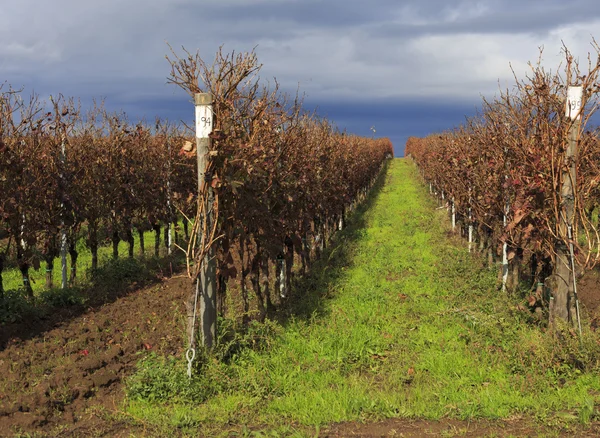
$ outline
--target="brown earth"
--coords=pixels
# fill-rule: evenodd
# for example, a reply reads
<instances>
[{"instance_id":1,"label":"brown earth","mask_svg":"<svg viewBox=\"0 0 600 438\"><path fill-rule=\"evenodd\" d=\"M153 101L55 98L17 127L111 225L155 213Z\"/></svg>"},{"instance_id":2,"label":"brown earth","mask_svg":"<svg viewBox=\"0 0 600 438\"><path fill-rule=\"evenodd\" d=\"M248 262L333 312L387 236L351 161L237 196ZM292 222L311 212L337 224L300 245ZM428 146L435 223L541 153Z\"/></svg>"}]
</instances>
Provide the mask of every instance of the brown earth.
<instances>
[{"instance_id":1,"label":"brown earth","mask_svg":"<svg viewBox=\"0 0 600 438\"><path fill-rule=\"evenodd\" d=\"M174 277L149 286L119 292L108 298L107 303L84 309L68 309L59 311L45 319L1 327L0 340L0 436L14 436L24 432L36 436L71 437L104 436L108 437L133 436L156 436L153 431L123 413L124 379L133 372L136 363L148 352L183 357L184 298L188 290L188 279L181 277ZM577 430L555 430L550 426L543 427L525 419L494 422L445 420L437 422L420 420L391 419L382 422L369 424L353 423L336 424L321 430L321 436L344 437L368 437L391 436L418 437L439 436L537 436L549 434L553 436L600 436L600 424ZM579 282L579 295L585 309L592 318L600 317L600 274L594 273Z\"/></svg>"},{"instance_id":2,"label":"brown earth","mask_svg":"<svg viewBox=\"0 0 600 438\"><path fill-rule=\"evenodd\" d=\"M0 345L0 409L0 436L11 436L18 432L34 432L48 436L119 436L119 430L128 429L126 418L121 425L106 421L107 414L117 412L123 399L123 378L132 373L136 363L148 352L154 351L162 355L181 355L183 326L183 298L188 288L187 278L173 278L116 298L113 302L94 308L69 320L68 312L51 316L48 320L38 322L48 330L32 336L37 331L35 322L18 324L24 331L21 337L14 334L15 327L8 326L4 334L13 333L12 338Z\"/></svg>"},{"instance_id":3,"label":"brown earth","mask_svg":"<svg viewBox=\"0 0 600 438\"><path fill-rule=\"evenodd\" d=\"M597 329L600 325L600 270L596 269L587 272L579 281L577 285L578 292L578 296L582 305L583 311L586 312L591 321L592 328Z\"/></svg>"},{"instance_id":4,"label":"brown earth","mask_svg":"<svg viewBox=\"0 0 600 438\"><path fill-rule=\"evenodd\" d=\"M573 429L563 429L556 427L535 425L530 420L518 419L503 421L493 421L483 420L471 421L449 420L433 421L398 419L391 419L376 423L365 424L347 423L334 426L324 432L323 436L340 437L405 437L409 438L436 437L525 437L552 436L588 438L600 436L600 425L596 424L590 426L586 429L577 430Z\"/></svg>"}]
</instances>

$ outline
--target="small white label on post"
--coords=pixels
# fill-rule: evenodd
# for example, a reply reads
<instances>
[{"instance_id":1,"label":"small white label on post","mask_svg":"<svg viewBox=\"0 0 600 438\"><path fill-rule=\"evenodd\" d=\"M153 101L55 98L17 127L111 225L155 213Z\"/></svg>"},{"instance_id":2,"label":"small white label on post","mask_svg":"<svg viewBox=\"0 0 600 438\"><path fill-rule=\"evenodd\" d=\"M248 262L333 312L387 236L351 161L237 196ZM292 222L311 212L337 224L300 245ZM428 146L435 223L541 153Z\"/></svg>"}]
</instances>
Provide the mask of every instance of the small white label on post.
<instances>
[{"instance_id":1,"label":"small white label on post","mask_svg":"<svg viewBox=\"0 0 600 438\"><path fill-rule=\"evenodd\" d=\"M209 138L209 134L212 132L213 124L213 114L211 105L198 105L195 107L196 113L196 138Z\"/></svg>"},{"instance_id":2,"label":"small white label on post","mask_svg":"<svg viewBox=\"0 0 600 438\"><path fill-rule=\"evenodd\" d=\"M573 120L580 119L581 117L582 106L583 90L582 86L570 86L567 91L566 112L566 116L571 118Z\"/></svg>"}]
</instances>

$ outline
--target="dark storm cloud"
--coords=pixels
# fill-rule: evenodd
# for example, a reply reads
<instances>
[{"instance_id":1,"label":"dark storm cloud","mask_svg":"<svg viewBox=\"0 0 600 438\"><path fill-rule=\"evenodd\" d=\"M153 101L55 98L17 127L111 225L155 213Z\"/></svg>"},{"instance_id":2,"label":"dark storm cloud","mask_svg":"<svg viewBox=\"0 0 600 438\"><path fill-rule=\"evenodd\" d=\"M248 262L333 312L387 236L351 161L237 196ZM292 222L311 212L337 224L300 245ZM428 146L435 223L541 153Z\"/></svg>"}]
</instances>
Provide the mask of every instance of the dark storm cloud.
<instances>
[{"instance_id":1,"label":"dark storm cloud","mask_svg":"<svg viewBox=\"0 0 600 438\"><path fill-rule=\"evenodd\" d=\"M243 29L251 23L261 23L266 24L285 23L287 33L318 28L353 28L360 27L372 29L373 35L415 37L425 34L496 33L543 33L560 26L597 19L600 13L600 4L594 0L576 0L567 2L554 0L502 0L473 1L447 0L435 0L431 1L411 0L399 2L395 0L383 0L372 2L349 0L305 0L301 1L272 1L244 4L224 2L210 3L203 7L201 15L217 22L232 22L237 24L222 30L243 36ZM269 29L262 27L265 35L269 33ZM180 4L180 8L192 6Z\"/></svg>"},{"instance_id":2,"label":"dark storm cloud","mask_svg":"<svg viewBox=\"0 0 600 438\"><path fill-rule=\"evenodd\" d=\"M403 156L406 140L411 136L425 136L431 133L449 130L465 122L466 118L476 115L477 108L475 104L456 103L452 101L379 99L369 103L351 104L344 102L310 99L305 101L306 110L316 109L318 114L329 119L341 131L368 137L386 137L393 141L395 156ZM119 107L133 120L144 120L148 123L153 123L155 115L148 112L148 108L159 108L163 118L175 123L181 122L191 125L193 118L193 104L177 97L153 98L149 97L132 102L127 101L119 102Z\"/></svg>"},{"instance_id":3,"label":"dark storm cloud","mask_svg":"<svg viewBox=\"0 0 600 438\"><path fill-rule=\"evenodd\" d=\"M396 156L403 156L406 140L411 136L425 136L433 132L441 132L450 130L465 122L467 117L473 117L477 111L477 105L473 104L459 103L452 101L423 100L389 99L379 99L368 105L348 105L333 101L308 101L307 104L318 108L318 113L331 118L339 129L369 137L389 137L393 144ZM372 128L376 129L374 134Z\"/></svg>"},{"instance_id":4,"label":"dark storm cloud","mask_svg":"<svg viewBox=\"0 0 600 438\"><path fill-rule=\"evenodd\" d=\"M382 0L376 1L334 0L221 0L212 3L193 0L105 0L101 3L76 0L4 0L0 23L0 80L44 96L60 93L81 98L83 106L103 97L109 110L123 110L133 119L143 117L152 121L156 115L172 119L191 119L191 105L185 92L165 83L170 69L164 57L168 52L167 41L180 55L182 45L211 62L218 47L224 45L224 52L256 50L263 67L260 77L270 80L275 76L285 91L293 95L297 89L306 94L308 109L319 104L320 111L346 130L371 136L370 126L376 126L377 135L392 137L397 149L411 132L419 134L451 127L480 102L480 95L492 96L501 81L504 86L513 80L509 62L520 76L527 70L526 61L536 58L538 46L545 45L549 66L556 67L562 39L578 54L589 50L590 35L600 30L600 6L595 1L485 0Z\"/></svg>"},{"instance_id":5,"label":"dark storm cloud","mask_svg":"<svg viewBox=\"0 0 600 438\"><path fill-rule=\"evenodd\" d=\"M359 26L388 19L390 15L390 11L398 8L399 2L394 0L384 0L375 2L335 0L303 0L301 1L276 1L253 4L249 2L244 5L229 5L225 2L212 4L205 9L206 13L218 20L232 20L240 22L250 20L263 22L282 21L288 23L293 23L304 28Z\"/></svg>"},{"instance_id":6,"label":"dark storm cloud","mask_svg":"<svg viewBox=\"0 0 600 438\"><path fill-rule=\"evenodd\" d=\"M559 27L575 23L587 23L598 19L600 12L600 3L590 0L581 0L568 2L560 1L524 1L506 0L501 2L476 2L486 7L482 12L471 16L469 2L455 2L450 6L444 2L438 11L443 11L445 16L453 10L461 10L452 20L442 19L437 21L435 17L441 18L438 12L416 9L427 22L419 24L407 22L401 24L390 22L381 23L373 27L372 36L401 37L424 35L486 34L509 34L514 33L537 34L544 34Z\"/></svg>"}]
</instances>

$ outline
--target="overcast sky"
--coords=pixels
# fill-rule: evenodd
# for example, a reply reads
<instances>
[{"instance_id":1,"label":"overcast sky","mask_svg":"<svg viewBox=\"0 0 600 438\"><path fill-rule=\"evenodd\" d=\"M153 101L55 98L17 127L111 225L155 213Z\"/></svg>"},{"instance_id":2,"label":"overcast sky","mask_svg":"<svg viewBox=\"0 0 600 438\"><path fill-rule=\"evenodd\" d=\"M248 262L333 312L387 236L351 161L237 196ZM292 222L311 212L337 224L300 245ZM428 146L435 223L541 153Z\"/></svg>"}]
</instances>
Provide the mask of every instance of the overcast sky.
<instances>
[{"instance_id":1,"label":"overcast sky","mask_svg":"<svg viewBox=\"0 0 600 438\"><path fill-rule=\"evenodd\" d=\"M164 57L168 52L167 41L175 48L199 49L202 57L210 61L221 44L226 52L255 50L264 66L260 76L266 80L276 77L286 91L294 94L297 88L306 95L306 104L353 134L371 135L370 127L375 126L376 135L392 138L397 155L402 155L406 138L452 128L474 113L483 96L492 97L500 86L510 87L513 82L509 63L520 77L527 72L527 60L536 61L540 45L544 47L544 63L555 70L561 60L561 40L581 59L590 51L592 35L600 39L600 3L596 0L495 0L481 1L431 0L216 0L212 2L202 0L2 0L0 19L0 80L43 96L59 93L80 98L85 106L93 98L105 98L108 109L125 110L131 119L163 117L173 120L192 120L194 110L186 94L165 82L170 69Z\"/></svg>"}]
</instances>

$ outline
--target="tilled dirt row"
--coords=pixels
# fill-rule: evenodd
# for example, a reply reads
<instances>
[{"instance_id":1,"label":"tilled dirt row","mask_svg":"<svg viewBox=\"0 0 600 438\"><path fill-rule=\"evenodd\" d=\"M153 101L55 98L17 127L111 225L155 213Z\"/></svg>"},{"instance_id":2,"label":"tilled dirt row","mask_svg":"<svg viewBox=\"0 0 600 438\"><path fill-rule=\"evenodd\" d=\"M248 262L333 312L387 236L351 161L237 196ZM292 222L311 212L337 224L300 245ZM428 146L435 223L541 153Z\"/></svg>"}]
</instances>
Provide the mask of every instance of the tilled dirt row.
<instances>
[{"instance_id":1,"label":"tilled dirt row","mask_svg":"<svg viewBox=\"0 0 600 438\"><path fill-rule=\"evenodd\" d=\"M18 326L1 327L0 339L0 437L26 433L36 436L66 437L101 436L105 437L146 436L148 432L138 423L128 420L125 415L112 415L120 411L124 395L124 379L133 372L136 363L146 354L153 352L163 355L183 356L184 298L188 291L188 279L175 277L121 296L120 292L113 295L114 302L80 312L66 309L48 320L27 322ZM547 430L524 420L492 422L486 421L467 422L452 420L434 422L397 419L372 424L348 423L331 426L322 430L322 436L441 436L535 436L549 432L561 436L600 436L600 425L595 423L577 431ZM582 282L582 299L591 315L599 311L589 299L600 285L600 275Z\"/></svg>"},{"instance_id":2,"label":"tilled dirt row","mask_svg":"<svg viewBox=\"0 0 600 438\"><path fill-rule=\"evenodd\" d=\"M146 288L138 290L58 325L54 328L28 340L13 337L0 353L0 436L11 436L16 433L25 432L50 436L66 436L111 435L109 428L116 426L106 421L107 415L118 410L124 395L123 382L143 355L153 351L166 355L170 354L181 355L183 347L183 321L184 297L188 283L186 278L173 278Z\"/></svg>"}]
</instances>

